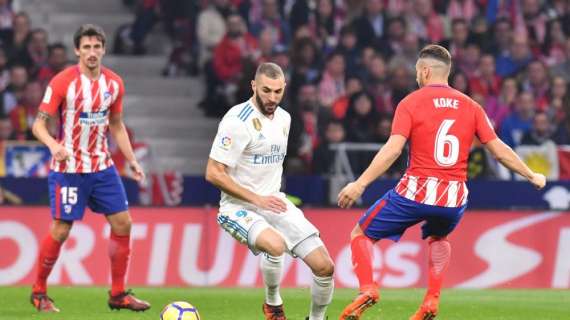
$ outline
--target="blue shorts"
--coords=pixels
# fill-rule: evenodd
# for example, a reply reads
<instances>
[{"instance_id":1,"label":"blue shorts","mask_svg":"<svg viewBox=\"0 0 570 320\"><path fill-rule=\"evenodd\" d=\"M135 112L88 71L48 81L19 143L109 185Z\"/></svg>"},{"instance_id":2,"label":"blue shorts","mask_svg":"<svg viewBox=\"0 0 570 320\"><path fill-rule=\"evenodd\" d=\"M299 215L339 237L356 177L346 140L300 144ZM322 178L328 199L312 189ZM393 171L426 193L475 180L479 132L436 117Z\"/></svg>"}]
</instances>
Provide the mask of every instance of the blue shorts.
<instances>
[{"instance_id":1,"label":"blue shorts","mask_svg":"<svg viewBox=\"0 0 570 320\"><path fill-rule=\"evenodd\" d=\"M359 224L365 235L374 240L388 238L397 241L401 238L406 229L422 221L426 222L422 225L422 238L424 239L430 236L437 236L441 237L446 236L453 231L459 222L466 208L466 204L460 207L442 207L422 204L408 199L401 196L392 189L386 193L383 197L376 201L359 220Z\"/></svg>"},{"instance_id":2,"label":"blue shorts","mask_svg":"<svg viewBox=\"0 0 570 320\"><path fill-rule=\"evenodd\" d=\"M125 190L120 177L115 167L112 166L104 170L93 173L63 173L51 171L48 176L48 182L50 198L51 213L53 218L66 221L82 220L86 206L87 206L94 212L108 215L128 210L128 203Z\"/></svg>"}]
</instances>

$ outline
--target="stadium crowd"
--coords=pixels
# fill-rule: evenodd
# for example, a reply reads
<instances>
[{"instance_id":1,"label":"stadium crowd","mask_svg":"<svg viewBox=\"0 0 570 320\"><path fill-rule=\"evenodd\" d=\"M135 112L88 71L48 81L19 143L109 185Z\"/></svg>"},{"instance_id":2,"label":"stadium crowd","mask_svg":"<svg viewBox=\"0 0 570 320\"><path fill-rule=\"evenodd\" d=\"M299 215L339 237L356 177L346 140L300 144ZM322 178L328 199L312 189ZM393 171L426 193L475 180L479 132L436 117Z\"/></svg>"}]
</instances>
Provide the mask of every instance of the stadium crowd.
<instances>
[{"instance_id":1,"label":"stadium crowd","mask_svg":"<svg viewBox=\"0 0 570 320\"><path fill-rule=\"evenodd\" d=\"M549 140L559 144L570 144L570 2L562 0L350 0L211 0L195 2L190 6L201 9L190 16L164 19L169 22L186 20L186 48L197 55L193 62L207 80L207 89L201 105L206 115L219 117L232 105L247 99L251 95L249 82L257 64L264 61L274 61L285 69L288 85L284 106L293 116L288 157L289 172L308 172L326 174L332 169L332 154L327 145L339 142L385 142L389 135L394 110L402 98L417 87L415 80L415 61L419 48L428 43L438 43L449 49L455 62L449 85L466 93L483 106L501 138L513 147L523 144L540 144ZM484 167L485 155L474 145L472 176L488 175ZM350 158L357 172L370 160L371 155ZM400 174L405 166L405 154L391 173ZM151 1L156 8L172 6L172 1ZM171 55L171 65L178 65Z\"/></svg>"}]
</instances>

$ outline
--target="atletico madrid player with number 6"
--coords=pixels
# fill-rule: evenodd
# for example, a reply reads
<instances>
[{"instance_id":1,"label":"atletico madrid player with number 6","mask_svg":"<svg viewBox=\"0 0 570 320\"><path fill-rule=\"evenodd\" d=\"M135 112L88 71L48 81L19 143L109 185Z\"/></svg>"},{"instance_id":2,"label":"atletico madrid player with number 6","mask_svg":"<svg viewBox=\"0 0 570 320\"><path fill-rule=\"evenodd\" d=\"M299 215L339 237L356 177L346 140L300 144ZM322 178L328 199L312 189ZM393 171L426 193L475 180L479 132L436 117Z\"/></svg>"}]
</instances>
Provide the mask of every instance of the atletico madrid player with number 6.
<instances>
[{"instance_id":1,"label":"atletico madrid player with number 6","mask_svg":"<svg viewBox=\"0 0 570 320\"><path fill-rule=\"evenodd\" d=\"M344 310L339 319L359 319L362 313L379 300L378 287L373 279L371 255L373 243L384 238L398 241L407 228L423 221L422 238L428 241L428 288L422 304L410 320L432 320L438 313L440 292L444 275L450 260L451 246L447 238L459 222L467 206L468 192L465 182L467 178L467 159L475 135L499 162L524 177L537 188L544 188L545 177L529 169L513 151L497 137L482 107L464 94L448 86L448 79L451 67L451 56L445 48L437 45L428 45L420 51L416 65L417 81L420 88L403 99L396 109L391 136L362 175L355 181L343 188L338 197L339 207L349 208L362 194L367 186L386 171L398 157L408 141L410 149L409 165L406 172L394 189L389 191L369 208L352 231L351 242L353 268L359 281L360 293Z\"/></svg>"},{"instance_id":2,"label":"atletico madrid player with number 6","mask_svg":"<svg viewBox=\"0 0 570 320\"><path fill-rule=\"evenodd\" d=\"M130 253L130 238L131 222L125 190L108 151L107 136L109 132L128 161L137 181L144 180L144 172L136 160L122 119L123 81L118 75L100 64L105 51L105 34L100 27L88 24L80 27L74 35L75 52L79 59L79 63L60 72L49 83L33 127L33 134L50 149L52 157L48 179L51 210L53 221L50 232L41 243L38 261L36 279L32 289L31 302L39 312L59 312L53 301L47 294L47 279L59 255L62 244L67 238L74 222L82 219L87 205L93 212L104 214L111 227L109 247L112 287L107 305L113 309L128 309L136 311L143 311L151 307L149 303L135 298L130 290L125 290L125 279ZM60 135L56 141L47 131L47 119L58 116L61 124Z\"/></svg>"}]
</instances>

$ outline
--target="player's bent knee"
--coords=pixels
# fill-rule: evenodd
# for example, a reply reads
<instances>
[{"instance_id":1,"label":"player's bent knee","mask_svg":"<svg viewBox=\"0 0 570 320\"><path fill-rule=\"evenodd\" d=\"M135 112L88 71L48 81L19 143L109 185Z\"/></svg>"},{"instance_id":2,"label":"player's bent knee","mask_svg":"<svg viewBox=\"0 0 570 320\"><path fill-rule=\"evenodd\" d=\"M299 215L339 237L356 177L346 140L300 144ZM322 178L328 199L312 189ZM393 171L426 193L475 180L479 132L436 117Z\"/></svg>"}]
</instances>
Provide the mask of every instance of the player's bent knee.
<instances>
[{"instance_id":1,"label":"player's bent knee","mask_svg":"<svg viewBox=\"0 0 570 320\"><path fill-rule=\"evenodd\" d=\"M329 277L333 275L334 273L334 264L331 258L327 257L313 269L312 270L314 275L321 277Z\"/></svg>"}]
</instances>

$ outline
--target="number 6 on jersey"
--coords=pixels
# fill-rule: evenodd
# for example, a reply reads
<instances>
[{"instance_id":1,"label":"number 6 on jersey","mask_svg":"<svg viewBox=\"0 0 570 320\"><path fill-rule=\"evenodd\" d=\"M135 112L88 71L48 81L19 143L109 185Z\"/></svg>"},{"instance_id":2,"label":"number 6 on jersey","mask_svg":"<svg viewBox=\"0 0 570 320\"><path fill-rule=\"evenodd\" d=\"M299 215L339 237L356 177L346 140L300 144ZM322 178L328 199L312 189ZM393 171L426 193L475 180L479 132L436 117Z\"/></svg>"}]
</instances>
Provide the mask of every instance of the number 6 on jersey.
<instances>
[{"instance_id":1,"label":"number 6 on jersey","mask_svg":"<svg viewBox=\"0 0 570 320\"><path fill-rule=\"evenodd\" d=\"M434 157L437 164L443 167L448 167L452 166L457 163L459 154L459 139L455 136L447 133L456 120L446 119L441 124L439 128L436 136L434 152ZM446 145L448 146L446 155Z\"/></svg>"}]
</instances>

